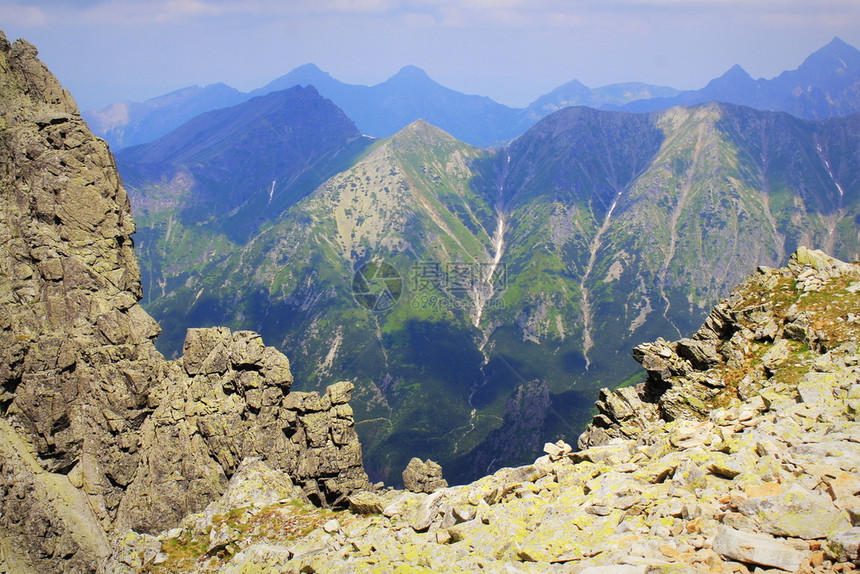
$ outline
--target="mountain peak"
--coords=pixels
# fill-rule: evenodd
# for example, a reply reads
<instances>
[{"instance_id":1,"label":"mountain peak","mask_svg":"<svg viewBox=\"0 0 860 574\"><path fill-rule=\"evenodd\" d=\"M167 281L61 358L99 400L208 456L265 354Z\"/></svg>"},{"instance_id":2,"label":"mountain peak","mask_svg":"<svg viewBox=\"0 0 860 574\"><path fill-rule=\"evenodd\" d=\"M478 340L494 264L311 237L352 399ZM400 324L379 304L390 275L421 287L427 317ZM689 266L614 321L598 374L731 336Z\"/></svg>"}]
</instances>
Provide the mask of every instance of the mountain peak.
<instances>
[{"instance_id":1,"label":"mountain peak","mask_svg":"<svg viewBox=\"0 0 860 574\"><path fill-rule=\"evenodd\" d=\"M298 73L298 72L307 73L311 72L314 73L326 73L315 64L313 63L306 63L295 68L291 71Z\"/></svg>"},{"instance_id":2,"label":"mountain peak","mask_svg":"<svg viewBox=\"0 0 860 574\"><path fill-rule=\"evenodd\" d=\"M738 64L735 64L721 76L721 79L732 80L747 80L752 78L745 69Z\"/></svg>"},{"instance_id":3,"label":"mountain peak","mask_svg":"<svg viewBox=\"0 0 860 574\"><path fill-rule=\"evenodd\" d=\"M450 134L422 119L418 119L409 124L391 137L391 141L396 143L409 142L422 142L424 145L430 142L457 141Z\"/></svg>"},{"instance_id":4,"label":"mountain peak","mask_svg":"<svg viewBox=\"0 0 860 574\"><path fill-rule=\"evenodd\" d=\"M405 65L395 75L390 78L390 80L407 80L411 81L422 80L430 80L430 78L424 70L414 65Z\"/></svg>"},{"instance_id":5,"label":"mountain peak","mask_svg":"<svg viewBox=\"0 0 860 574\"><path fill-rule=\"evenodd\" d=\"M798 71L808 72L816 72L826 70L843 69L855 66L860 66L860 50L845 42L840 37L834 37L830 42L807 57L798 69Z\"/></svg>"},{"instance_id":6,"label":"mountain peak","mask_svg":"<svg viewBox=\"0 0 860 574\"><path fill-rule=\"evenodd\" d=\"M284 76L275 80L273 83L282 80L288 79L296 84L307 83L312 84L321 80L329 81L333 79L329 73L324 71L315 64L311 63L307 63L297 67Z\"/></svg>"},{"instance_id":7,"label":"mountain peak","mask_svg":"<svg viewBox=\"0 0 860 574\"><path fill-rule=\"evenodd\" d=\"M726 73L727 74L735 74L749 76L749 75L743 67L738 64L734 64Z\"/></svg>"},{"instance_id":8,"label":"mountain peak","mask_svg":"<svg viewBox=\"0 0 860 574\"><path fill-rule=\"evenodd\" d=\"M747 97L751 96L756 87L756 82L741 66L736 64L729 69L721 76L710 81L701 91L708 96L709 99L717 99L727 101L735 101L740 93Z\"/></svg>"},{"instance_id":9,"label":"mountain peak","mask_svg":"<svg viewBox=\"0 0 860 574\"><path fill-rule=\"evenodd\" d=\"M855 52L858 50L837 36L833 36L835 37L826 45L821 50L829 50L848 51Z\"/></svg>"},{"instance_id":10,"label":"mountain peak","mask_svg":"<svg viewBox=\"0 0 860 574\"><path fill-rule=\"evenodd\" d=\"M272 92L287 89L297 85L312 85L319 89L338 83L331 75L312 63L308 63L297 67L286 74L277 78L261 88L251 91L249 95L252 97L263 95Z\"/></svg>"}]
</instances>

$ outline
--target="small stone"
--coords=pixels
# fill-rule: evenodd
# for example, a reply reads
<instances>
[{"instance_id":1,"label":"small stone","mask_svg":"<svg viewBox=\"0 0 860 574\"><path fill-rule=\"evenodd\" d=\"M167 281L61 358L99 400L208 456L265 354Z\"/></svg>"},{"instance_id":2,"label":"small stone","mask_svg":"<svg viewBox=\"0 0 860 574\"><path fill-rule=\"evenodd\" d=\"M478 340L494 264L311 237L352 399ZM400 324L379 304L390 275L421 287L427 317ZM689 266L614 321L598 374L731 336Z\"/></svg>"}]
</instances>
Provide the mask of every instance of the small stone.
<instances>
[{"instance_id":1,"label":"small stone","mask_svg":"<svg viewBox=\"0 0 860 574\"><path fill-rule=\"evenodd\" d=\"M860 558L860 527L855 527L830 537L828 539L825 545L825 550L828 557L836 561L843 562Z\"/></svg>"},{"instance_id":2,"label":"small stone","mask_svg":"<svg viewBox=\"0 0 860 574\"><path fill-rule=\"evenodd\" d=\"M781 487L780 483L774 482L757 485L749 485L744 488L744 493L748 498L765 497L781 494Z\"/></svg>"},{"instance_id":3,"label":"small stone","mask_svg":"<svg viewBox=\"0 0 860 574\"><path fill-rule=\"evenodd\" d=\"M809 557L810 567L817 568L824 562L825 554L822 550L818 550L811 553Z\"/></svg>"},{"instance_id":4,"label":"small stone","mask_svg":"<svg viewBox=\"0 0 860 574\"><path fill-rule=\"evenodd\" d=\"M452 543L453 539L450 532L446 529L441 529L435 532L437 533L435 535L437 544L447 544Z\"/></svg>"},{"instance_id":5,"label":"small stone","mask_svg":"<svg viewBox=\"0 0 860 574\"><path fill-rule=\"evenodd\" d=\"M335 519L331 519L324 523L323 528L324 531L330 534L337 532L340 528L339 522Z\"/></svg>"}]
</instances>

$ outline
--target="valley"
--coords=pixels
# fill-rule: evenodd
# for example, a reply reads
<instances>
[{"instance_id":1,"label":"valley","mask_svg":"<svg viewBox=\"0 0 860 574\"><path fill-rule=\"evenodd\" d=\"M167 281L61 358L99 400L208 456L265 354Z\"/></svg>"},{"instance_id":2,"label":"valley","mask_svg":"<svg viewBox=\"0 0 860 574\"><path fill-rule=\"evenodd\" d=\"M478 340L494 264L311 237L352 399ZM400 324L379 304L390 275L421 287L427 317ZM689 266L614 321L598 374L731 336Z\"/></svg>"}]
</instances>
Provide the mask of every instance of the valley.
<instances>
[{"instance_id":1,"label":"valley","mask_svg":"<svg viewBox=\"0 0 860 574\"><path fill-rule=\"evenodd\" d=\"M563 105L510 141L486 149L466 143L425 119L415 118L386 137L368 137L346 112L312 86L287 86L201 113L161 137L116 151L90 131L74 100L24 39L10 43L0 31L0 421L0 573L74 573L488 571L604 573L626 571L757 572L764 568L812 574L853 571L860 563L860 372L857 341L860 334L860 114L814 120L715 100L639 113ZM772 84L747 81L738 67L730 75L760 96L799 77L787 72ZM418 68L406 68L398 80L428 81ZM835 42L806 61L830 63ZM613 89L583 95L618 102ZM189 101L175 97L179 116Z\"/></svg>"},{"instance_id":2,"label":"valley","mask_svg":"<svg viewBox=\"0 0 860 574\"><path fill-rule=\"evenodd\" d=\"M637 368L627 350L645 338L685 336L750 266L777 265L800 244L826 248L845 260L857 258L860 245L855 219L858 215L856 118L810 123L784 114L714 103L645 114L568 108L552 114L503 149L485 150L465 144L419 119L388 139L368 140L347 126L324 157L339 158L332 164L299 157L297 165L332 165L331 171L312 169L283 189L289 175L249 175L229 188L230 204L205 201L212 175L246 153L239 142L194 164L177 161L169 170L189 175L183 192L140 214L136 240L145 285L169 286L148 296L147 309L167 326L156 344L168 357L178 352L186 326L219 324L256 330L288 355L304 389L319 390L339 379L355 384L356 427L365 449L365 464L372 479L397 483L400 470L413 455L440 461L450 481L461 482L521 461L508 444L492 438L524 424L509 400L538 380L547 389L540 418L528 410L535 442L574 438L586 424L598 389L631 379ZM402 280L396 303L379 310L357 304L352 292L354 271L368 263L391 265ZM147 173L139 158L173 145L170 137L116 153L121 174ZM152 206L163 185L135 175L124 178L134 205ZM252 100L241 105L243 115L259 113L261 125L276 125L268 106L256 111ZM319 106L324 100L307 88L295 104ZM273 141L269 154L278 158L281 144ZM827 163L818 146L828 149Z\"/></svg>"}]
</instances>

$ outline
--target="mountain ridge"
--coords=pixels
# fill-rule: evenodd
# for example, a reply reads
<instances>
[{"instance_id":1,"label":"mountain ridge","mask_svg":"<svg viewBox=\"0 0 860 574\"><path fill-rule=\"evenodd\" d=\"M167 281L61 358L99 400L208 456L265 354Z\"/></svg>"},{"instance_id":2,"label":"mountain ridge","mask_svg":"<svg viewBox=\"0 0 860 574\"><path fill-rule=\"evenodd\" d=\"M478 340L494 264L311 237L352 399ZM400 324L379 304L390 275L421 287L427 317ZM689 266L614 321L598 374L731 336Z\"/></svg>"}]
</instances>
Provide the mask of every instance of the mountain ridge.
<instances>
[{"instance_id":1,"label":"mountain ridge","mask_svg":"<svg viewBox=\"0 0 860 574\"><path fill-rule=\"evenodd\" d=\"M253 97L299 85L315 84L320 93L344 109L364 133L376 137L387 137L420 116L439 125L463 141L483 147L502 145L524 132L542 117L565 106L585 105L602 109L623 109L636 112L652 111L678 105L692 105L716 99L763 109L783 110L807 119L832 117L860 111L852 102L857 100L858 82L857 50L835 37L831 42L808 57L797 70L784 72L770 80L753 80L737 65L699 90L678 91L672 88L632 82L589 88L573 80L538 98L524 109L512 108L494 102L490 97L465 95L437 84L420 68L405 66L393 76L374 86L354 85L340 82L313 64L306 64L246 94L217 95L214 86L187 88L190 93L202 92L159 119L159 107L171 94L140 104L116 104L111 108L83 112L97 134L108 139L114 149L154 139L187 121L196 113L235 104ZM421 90L409 89L408 75L420 84ZM731 78L743 82L740 91L732 85ZM481 125L474 114L479 114L487 125ZM841 73L837 60L846 66ZM135 136L136 131L145 128L146 132ZM811 85L816 89L804 94ZM426 96L435 94L435 102Z\"/></svg>"},{"instance_id":2,"label":"mountain ridge","mask_svg":"<svg viewBox=\"0 0 860 574\"><path fill-rule=\"evenodd\" d=\"M224 257L166 281L173 286L147 308L157 317L189 318L255 329L293 352L295 372L313 389L327 376L351 378L364 405L355 411L372 477L388 479L415 454L441 461L453 483L476 476L480 461L505 460L482 441L506 420L507 399L536 378L548 386L551 408L562 418L546 417L543 440L571 435L578 428L600 382L627 380L635 369L623 350L637 339L688 333L701 313L739 279L737 268L780 264L798 244L826 247L850 259L859 252L853 219L858 213L856 116L821 122L803 121L782 112L761 112L740 106L714 103L645 114L568 107L547 117L505 149L490 151L471 147L420 120L389 138L374 141L351 165L265 225L263 233L226 251ZM401 277L398 303L383 312L367 312L352 295L353 275L370 263L374 274L385 262ZM452 427L434 435L423 402L445 403ZM181 342L179 331L163 335L160 344L175 347ZM507 418L511 428L525 428L515 408ZM439 352L454 369L438 367ZM147 195L147 188L132 189L133 196Z\"/></svg>"},{"instance_id":3,"label":"mountain ridge","mask_svg":"<svg viewBox=\"0 0 860 574\"><path fill-rule=\"evenodd\" d=\"M628 103L622 109L635 112L651 111L675 105L691 105L717 100L762 109L787 112L804 119L825 119L829 117L849 115L860 111L858 95L860 91L860 51L835 36L829 43L806 58L797 69L784 71L774 78L753 80L740 66L735 65L722 76L711 81L702 89L683 92L673 98L658 98ZM739 81L741 85L740 90L733 84Z\"/></svg>"}]
</instances>

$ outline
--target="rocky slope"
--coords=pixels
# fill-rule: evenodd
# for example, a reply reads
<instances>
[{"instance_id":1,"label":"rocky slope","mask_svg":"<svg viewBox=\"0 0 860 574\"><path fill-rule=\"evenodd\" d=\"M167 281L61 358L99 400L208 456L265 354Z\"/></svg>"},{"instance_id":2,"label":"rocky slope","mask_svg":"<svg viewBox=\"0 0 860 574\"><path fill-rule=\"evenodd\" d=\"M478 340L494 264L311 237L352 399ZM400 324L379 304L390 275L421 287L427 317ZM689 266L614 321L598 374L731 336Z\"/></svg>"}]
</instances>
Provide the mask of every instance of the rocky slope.
<instances>
[{"instance_id":1,"label":"rocky slope","mask_svg":"<svg viewBox=\"0 0 860 574\"><path fill-rule=\"evenodd\" d=\"M91 134L72 99L37 58L36 48L21 39L12 45L0 34L0 305L0 344L4 358L0 370L0 569L12 572L90 572L96 569L108 552L110 539L122 530L159 531L221 495L244 457L259 456L275 468L291 473L307 497L323 504L341 504L348 493L367 485L348 401L352 383L336 383L324 393L290 393L292 378L288 359L251 332L214 328L189 330L180 359L168 363L152 344L161 329L137 303L141 296L140 275L130 236L134 229L129 203L106 143Z\"/></svg>"},{"instance_id":2,"label":"rocky slope","mask_svg":"<svg viewBox=\"0 0 860 574\"><path fill-rule=\"evenodd\" d=\"M292 500L289 491L256 493L263 468L236 475L225 498L202 513L188 517L179 528L154 537L129 537L110 563L113 572L528 572L567 572L583 574L667 572L848 572L857 569L860 529L860 264L843 263L820 252L798 249L785 269L762 268L715 308L696 336L671 343L661 340L638 347L635 354L649 373L643 386L604 392L597 416L581 440L578 453L563 443L545 445L546 454L528 466L502 469L471 484L437 489L431 493L386 490L353 494L350 511L320 512Z\"/></svg>"}]
</instances>

